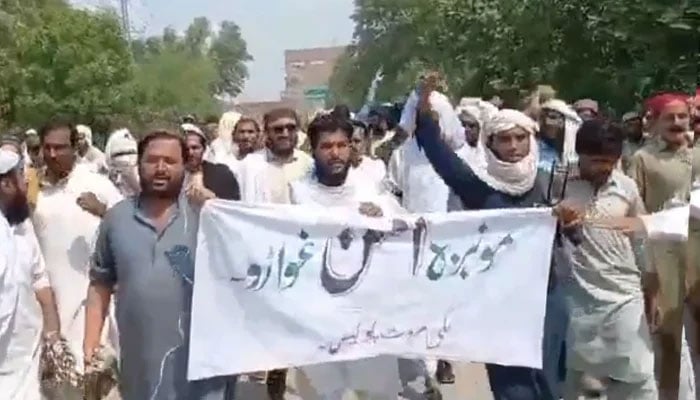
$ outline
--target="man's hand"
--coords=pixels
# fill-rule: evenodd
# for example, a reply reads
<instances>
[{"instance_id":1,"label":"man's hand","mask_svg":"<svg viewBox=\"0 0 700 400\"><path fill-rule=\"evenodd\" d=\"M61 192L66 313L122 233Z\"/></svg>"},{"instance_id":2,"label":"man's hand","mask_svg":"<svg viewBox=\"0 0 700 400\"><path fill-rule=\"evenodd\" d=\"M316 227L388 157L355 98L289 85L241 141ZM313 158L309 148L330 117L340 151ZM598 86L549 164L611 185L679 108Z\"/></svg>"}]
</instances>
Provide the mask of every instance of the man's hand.
<instances>
[{"instance_id":1,"label":"man's hand","mask_svg":"<svg viewBox=\"0 0 700 400\"><path fill-rule=\"evenodd\" d=\"M437 90L441 78L439 74L435 72L431 72L426 75L421 82L419 88L418 113L431 115L435 120L439 119L433 111L430 101L430 97L433 91Z\"/></svg>"},{"instance_id":2,"label":"man's hand","mask_svg":"<svg viewBox=\"0 0 700 400\"><path fill-rule=\"evenodd\" d=\"M216 195L210 190L202 186L196 185L191 185L187 190L187 195L189 200L194 204L201 206L208 200L216 198Z\"/></svg>"},{"instance_id":3,"label":"man's hand","mask_svg":"<svg viewBox=\"0 0 700 400\"><path fill-rule=\"evenodd\" d=\"M360 203L359 210L360 214L370 217L374 217L378 218L383 216L383 213L380 207L372 203L366 202L362 202L364 203Z\"/></svg>"},{"instance_id":4,"label":"man's hand","mask_svg":"<svg viewBox=\"0 0 700 400\"><path fill-rule=\"evenodd\" d=\"M553 213L557 218L561 227L564 229L569 229L574 228L582 224L584 217L584 212L578 207L566 202L562 202L553 209Z\"/></svg>"},{"instance_id":5,"label":"man's hand","mask_svg":"<svg viewBox=\"0 0 700 400\"><path fill-rule=\"evenodd\" d=\"M104 216L107 210L106 205L99 201L95 194L90 192L85 192L80 195L77 200L77 204L85 211L100 218Z\"/></svg>"},{"instance_id":6,"label":"man's hand","mask_svg":"<svg viewBox=\"0 0 700 400\"><path fill-rule=\"evenodd\" d=\"M651 332L653 333L658 329L660 316L659 318L658 296L659 290L659 280L658 273L648 272L643 275L642 283L645 307L645 313Z\"/></svg>"}]
</instances>

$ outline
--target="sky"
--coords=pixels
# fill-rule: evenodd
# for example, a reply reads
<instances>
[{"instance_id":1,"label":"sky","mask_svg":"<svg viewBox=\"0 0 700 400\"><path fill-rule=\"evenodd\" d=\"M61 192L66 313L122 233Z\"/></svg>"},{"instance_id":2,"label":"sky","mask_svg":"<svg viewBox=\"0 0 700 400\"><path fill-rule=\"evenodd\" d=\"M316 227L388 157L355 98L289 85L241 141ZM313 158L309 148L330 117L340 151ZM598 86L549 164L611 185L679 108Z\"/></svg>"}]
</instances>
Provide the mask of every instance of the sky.
<instances>
[{"instance_id":1,"label":"sky","mask_svg":"<svg viewBox=\"0 0 700 400\"><path fill-rule=\"evenodd\" d=\"M206 16L214 26L224 20L232 20L240 26L243 38L247 42L248 50L255 60L248 65L250 76L238 101L252 101L277 100L284 87L284 49L290 49L344 45L351 42L354 26L350 16L353 10L353 0L129 0L133 30L148 35L160 34L166 26L171 26L182 32L196 16ZM118 5L118 0L74 0L78 5Z\"/></svg>"}]
</instances>

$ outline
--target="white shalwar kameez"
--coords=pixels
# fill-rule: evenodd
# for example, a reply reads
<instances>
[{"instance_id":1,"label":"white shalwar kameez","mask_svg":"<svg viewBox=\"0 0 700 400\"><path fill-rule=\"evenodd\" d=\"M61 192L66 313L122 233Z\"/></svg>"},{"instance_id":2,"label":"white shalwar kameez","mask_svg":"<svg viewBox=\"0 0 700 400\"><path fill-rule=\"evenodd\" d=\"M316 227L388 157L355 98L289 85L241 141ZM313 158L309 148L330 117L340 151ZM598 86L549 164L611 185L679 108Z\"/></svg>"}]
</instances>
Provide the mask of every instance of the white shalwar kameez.
<instances>
[{"instance_id":1,"label":"white shalwar kameez","mask_svg":"<svg viewBox=\"0 0 700 400\"><path fill-rule=\"evenodd\" d=\"M420 213L446 212L448 207L449 189L444 182L435 171L424 153L420 148L415 137L407 139L391 156L387 173L387 184L394 191L402 192L402 205L409 213ZM429 100L434 110L438 113L441 130L445 139L453 148L458 149L465 143L464 130L454 110L446 96L438 92L432 92ZM411 135L415 130L416 110L418 102L418 94L414 91L407 101L402 114L400 124L403 129Z\"/></svg>"},{"instance_id":2,"label":"white shalwar kameez","mask_svg":"<svg viewBox=\"0 0 700 400\"><path fill-rule=\"evenodd\" d=\"M17 241L7 221L2 213L0 213L0 361L4 360L7 356L17 309L19 297L19 284L15 273L19 259L18 248Z\"/></svg>"},{"instance_id":3,"label":"white shalwar kameez","mask_svg":"<svg viewBox=\"0 0 700 400\"><path fill-rule=\"evenodd\" d=\"M18 260L15 271L19 290L16 317L9 344L6 358L0 360L0 389L3 394L2 398L10 400L36 400L41 399L39 377L39 367L41 351L41 343L43 323L41 309L35 295L36 291L50 286L49 280L45 267L45 263L31 223L29 220L13 228L14 236L17 240Z\"/></svg>"},{"instance_id":4,"label":"white shalwar kameez","mask_svg":"<svg viewBox=\"0 0 700 400\"><path fill-rule=\"evenodd\" d=\"M641 283L643 268L638 265L633 248L632 240L624 233L584 225L582 229L582 242L576 247L567 240L563 241L570 258L571 273L563 282L571 317L567 338L567 369L565 400L576 400L581 393L581 376L585 374L608 381L607 398L619 400L657 400L658 396L654 376L654 356L650 334L645 315ZM636 184L621 172L615 170L606 183L597 189L587 182L582 180L571 182L566 198L581 204L587 204L587 217L600 219L643 216L645 212Z\"/></svg>"},{"instance_id":5,"label":"white shalwar kameez","mask_svg":"<svg viewBox=\"0 0 700 400\"><path fill-rule=\"evenodd\" d=\"M380 160L371 158L363 155L361 161L357 167L351 167L348 173L348 179L357 179L366 181L369 184L374 184L377 188L381 188L386 175L386 165Z\"/></svg>"},{"instance_id":6,"label":"white shalwar kameez","mask_svg":"<svg viewBox=\"0 0 700 400\"><path fill-rule=\"evenodd\" d=\"M399 382L398 361L396 357L381 356L368 359L313 365L300 368L317 392L321 400L341 400L347 390L357 391L359 400L379 399L386 400L395 400L401 389ZM331 187L320 184L313 175L290 184L290 196L292 204L317 205L324 208L341 208L346 212L352 212L359 209L360 203L365 202L372 203L381 208L385 216L395 215L404 211L389 193L383 194L373 184L355 179L347 179L343 186Z\"/></svg>"},{"instance_id":7,"label":"white shalwar kameez","mask_svg":"<svg viewBox=\"0 0 700 400\"><path fill-rule=\"evenodd\" d=\"M268 149L248 154L241 164L239 184L241 191L241 200L248 203L258 203L289 204L289 184L294 181L307 175L313 167L313 160L308 154L295 149L291 160L287 162L279 161Z\"/></svg>"},{"instance_id":8,"label":"white shalwar kameez","mask_svg":"<svg viewBox=\"0 0 700 400\"><path fill-rule=\"evenodd\" d=\"M55 295L61 326L61 333L67 339L69 347L76 359L78 371L83 372L83 346L85 318L85 302L89 283L88 268L101 219L82 209L77 203L77 199L82 193L90 192L109 208L124 198L107 177L93 172L82 164L76 164L73 170L66 179L54 185L46 185L41 188L37 200L37 205L32 218L39 243L46 262L49 278ZM109 334L109 345L118 352L117 334L112 311L104 332ZM73 400L78 393L64 396L69 400Z\"/></svg>"}]
</instances>

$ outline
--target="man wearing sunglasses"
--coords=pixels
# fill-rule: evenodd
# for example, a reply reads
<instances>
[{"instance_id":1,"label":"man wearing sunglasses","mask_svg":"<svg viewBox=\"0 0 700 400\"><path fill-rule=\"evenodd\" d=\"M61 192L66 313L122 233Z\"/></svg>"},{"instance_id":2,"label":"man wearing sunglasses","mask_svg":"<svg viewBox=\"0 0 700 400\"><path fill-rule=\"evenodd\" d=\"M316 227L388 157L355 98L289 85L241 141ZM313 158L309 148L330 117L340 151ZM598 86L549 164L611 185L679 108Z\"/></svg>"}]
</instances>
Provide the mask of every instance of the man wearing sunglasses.
<instances>
[{"instance_id":1,"label":"man wearing sunglasses","mask_svg":"<svg viewBox=\"0 0 700 400\"><path fill-rule=\"evenodd\" d=\"M289 183L309 173L313 164L311 157L297 148L300 125L300 119L294 110L286 108L280 108L268 112L263 118L263 127L265 134L265 149L249 155L243 160L240 171L243 201L254 203L268 203L285 204L289 203Z\"/></svg>"}]
</instances>

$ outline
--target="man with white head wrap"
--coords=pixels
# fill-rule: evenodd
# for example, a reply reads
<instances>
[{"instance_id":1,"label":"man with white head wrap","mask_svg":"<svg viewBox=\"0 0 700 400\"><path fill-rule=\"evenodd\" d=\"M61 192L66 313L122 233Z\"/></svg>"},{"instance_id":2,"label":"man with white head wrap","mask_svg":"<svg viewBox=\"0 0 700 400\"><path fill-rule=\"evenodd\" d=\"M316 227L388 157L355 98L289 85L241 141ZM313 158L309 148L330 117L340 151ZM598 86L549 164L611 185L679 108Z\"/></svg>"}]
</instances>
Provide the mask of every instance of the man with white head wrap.
<instances>
[{"instance_id":1,"label":"man with white head wrap","mask_svg":"<svg viewBox=\"0 0 700 400\"><path fill-rule=\"evenodd\" d=\"M537 126L533 120L519 111L506 109L499 111L487 124L478 145L482 147L486 163L470 165L460 158L441 137L440 125L426 110L419 113L416 137L435 170L444 181L460 198L466 209L526 208L549 203L546 194L547 174L537 172L538 148L534 137ZM512 399L547 400L558 398L558 372L562 346L566 330L566 316L555 276L550 273L550 284L548 289L543 348L543 371L529 368L487 365L490 383L495 399L500 400ZM498 340L500 333L494 332L494 340ZM506 342L507 336L500 339Z\"/></svg>"},{"instance_id":2,"label":"man with white head wrap","mask_svg":"<svg viewBox=\"0 0 700 400\"><path fill-rule=\"evenodd\" d=\"M107 172L110 179L115 185L123 196L127 197L138 193L139 189L139 182L137 162L137 150L138 144L136 140L127 129L121 129L112 133L108 139L105 147Z\"/></svg>"},{"instance_id":3,"label":"man with white head wrap","mask_svg":"<svg viewBox=\"0 0 700 400\"><path fill-rule=\"evenodd\" d=\"M18 290L19 286L14 271L18 262L17 241L13 234L9 224L4 215L0 213L0 361L5 360L7 356L8 346L12 333L18 302ZM10 151L4 150L0 150L0 176L4 175L17 167L20 161L20 157L16 154Z\"/></svg>"},{"instance_id":4,"label":"man with white head wrap","mask_svg":"<svg viewBox=\"0 0 700 400\"><path fill-rule=\"evenodd\" d=\"M42 342L53 346L59 339L60 327L56 304L49 280L44 260L32 224L29 219L30 209L27 197L27 190L20 157L16 157L19 161L12 169L6 170L12 163L0 167L0 216L8 221L12 228L17 247L17 263L12 271L16 279L18 291L16 314L11 337L5 355L0 357L0 384L5 398L12 400L31 400L40 398L39 373ZM0 158L12 159L10 152L19 156L21 149L4 144L0 149Z\"/></svg>"},{"instance_id":5,"label":"man with white head wrap","mask_svg":"<svg viewBox=\"0 0 700 400\"><path fill-rule=\"evenodd\" d=\"M105 154L93 145L93 134L91 128L85 125L77 125L76 128L78 132L78 138L77 149L79 160L82 163L88 164L93 166L95 172L103 170L105 166Z\"/></svg>"},{"instance_id":6,"label":"man with white head wrap","mask_svg":"<svg viewBox=\"0 0 700 400\"><path fill-rule=\"evenodd\" d=\"M483 151L483 147L479 143L484 127L484 121L489 120L492 115L487 110L479 106L483 101L478 98L464 98L460 101L460 105L455 110L464 129L465 140L465 144L455 151L457 155L470 165L481 165L485 163L485 157ZM451 190L448 202L448 211L459 211L464 209L460 199Z\"/></svg>"},{"instance_id":7,"label":"man with white head wrap","mask_svg":"<svg viewBox=\"0 0 700 400\"><path fill-rule=\"evenodd\" d=\"M554 164L562 165L569 165L574 164L577 160L575 149L576 134L582 122L581 118L577 115L575 111L563 101L558 99L553 99L542 104L540 116L538 141L539 149L539 168L549 172Z\"/></svg>"},{"instance_id":8,"label":"man with white head wrap","mask_svg":"<svg viewBox=\"0 0 700 400\"><path fill-rule=\"evenodd\" d=\"M217 138L212 141L204 156L204 160L214 163L220 163L227 164L229 157L234 157L236 149L233 143L233 132L237 122L242 116L240 113L233 111L223 113L219 121Z\"/></svg>"}]
</instances>

